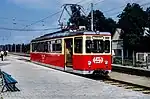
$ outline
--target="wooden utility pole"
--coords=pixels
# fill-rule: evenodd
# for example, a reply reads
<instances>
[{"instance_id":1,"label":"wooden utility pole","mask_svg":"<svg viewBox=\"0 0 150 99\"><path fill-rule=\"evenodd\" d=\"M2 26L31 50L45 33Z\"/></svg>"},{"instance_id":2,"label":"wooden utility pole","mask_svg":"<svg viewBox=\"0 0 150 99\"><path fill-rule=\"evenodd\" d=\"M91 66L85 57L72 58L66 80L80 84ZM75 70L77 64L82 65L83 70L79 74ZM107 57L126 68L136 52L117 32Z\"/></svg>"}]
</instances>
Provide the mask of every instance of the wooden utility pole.
<instances>
[{"instance_id":1,"label":"wooden utility pole","mask_svg":"<svg viewBox=\"0 0 150 99\"><path fill-rule=\"evenodd\" d=\"M93 3L91 3L91 31L93 31Z\"/></svg>"}]
</instances>

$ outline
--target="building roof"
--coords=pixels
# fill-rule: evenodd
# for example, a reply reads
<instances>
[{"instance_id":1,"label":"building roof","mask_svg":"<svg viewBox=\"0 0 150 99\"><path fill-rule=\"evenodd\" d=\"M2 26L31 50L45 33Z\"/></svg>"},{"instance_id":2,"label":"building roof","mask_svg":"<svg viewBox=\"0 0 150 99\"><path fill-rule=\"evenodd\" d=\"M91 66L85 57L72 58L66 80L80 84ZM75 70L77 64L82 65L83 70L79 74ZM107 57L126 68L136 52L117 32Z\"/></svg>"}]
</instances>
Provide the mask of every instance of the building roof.
<instances>
[{"instance_id":1,"label":"building roof","mask_svg":"<svg viewBox=\"0 0 150 99\"><path fill-rule=\"evenodd\" d=\"M144 35L142 36L149 36L150 34L149 33L150 29L146 27L144 29Z\"/></svg>"},{"instance_id":2,"label":"building roof","mask_svg":"<svg viewBox=\"0 0 150 99\"><path fill-rule=\"evenodd\" d=\"M122 30L119 28L117 28L112 38L112 40L121 40L123 39L120 39L120 35Z\"/></svg>"}]
</instances>

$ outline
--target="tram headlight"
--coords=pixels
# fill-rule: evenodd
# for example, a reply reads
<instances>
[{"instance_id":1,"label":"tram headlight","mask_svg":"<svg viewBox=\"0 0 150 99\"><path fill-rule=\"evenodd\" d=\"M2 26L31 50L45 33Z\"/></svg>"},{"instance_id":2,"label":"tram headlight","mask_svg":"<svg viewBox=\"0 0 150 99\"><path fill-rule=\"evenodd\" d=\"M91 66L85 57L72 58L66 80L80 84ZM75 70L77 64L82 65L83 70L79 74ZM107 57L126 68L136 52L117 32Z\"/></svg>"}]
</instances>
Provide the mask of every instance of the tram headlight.
<instances>
[{"instance_id":1,"label":"tram headlight","mask_svg":"<svg viewBox=\"0 0 150 99\"><path fill-rule=\"evenodd\" d=\"M88 66L89 66L93 63L91 61L88 61Z\"/></svg>"},{"instance_id":2,"label":"tram headlight","mask_svg":"<svg viewBox=\"0 0 150 99\"><path fill-rule=\"evenodd\" d=\"M108 65L108 61L106 59L104 63L106 64L104 65Z\"/></svg>"}]
</instances>

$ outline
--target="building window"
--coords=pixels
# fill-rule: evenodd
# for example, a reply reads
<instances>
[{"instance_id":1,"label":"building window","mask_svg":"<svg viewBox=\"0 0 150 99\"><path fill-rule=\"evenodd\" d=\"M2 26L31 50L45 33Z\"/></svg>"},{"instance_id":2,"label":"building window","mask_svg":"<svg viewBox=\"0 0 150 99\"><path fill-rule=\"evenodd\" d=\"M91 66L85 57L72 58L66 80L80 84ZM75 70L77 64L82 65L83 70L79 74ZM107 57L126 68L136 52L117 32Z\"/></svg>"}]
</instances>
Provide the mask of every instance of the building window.
<instances>
[{"instance_id":1,"label":"building window","mask_svg":"<svg viewBox=\"0 0 150 99\"><path fill-rule=\"evenodd\" d=\"M82 53L82 44L83 46L82 41L83 41L82 37L75 37L74 40L74 49L75 53Z\"/></svg>"},{"instance_id":2,"label":"building window","mask_svg":"<svg viewBox=\"0 0 150 99\"><path fill-rule=\"evenodd\" d=\"M114 49L115 56L122 56L122 52L121 51L123 50L119 49Z\"/></svg>"}]
</instances>

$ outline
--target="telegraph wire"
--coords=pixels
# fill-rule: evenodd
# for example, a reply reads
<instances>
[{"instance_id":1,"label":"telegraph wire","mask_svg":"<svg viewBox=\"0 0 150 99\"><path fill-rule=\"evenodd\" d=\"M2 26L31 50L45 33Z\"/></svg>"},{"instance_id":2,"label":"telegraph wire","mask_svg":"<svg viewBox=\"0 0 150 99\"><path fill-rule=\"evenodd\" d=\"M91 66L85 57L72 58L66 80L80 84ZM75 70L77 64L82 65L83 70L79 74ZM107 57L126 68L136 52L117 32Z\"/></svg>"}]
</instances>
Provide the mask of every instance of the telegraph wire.
<instances>
[{"instance_id":1,"label":"telegraph wire","mask_svg":"<svg viewBox=\"0 0 150 99\"><path fill-rule=\"evenodd\" d=\"M26 25L24 28L31 26L37 23L42 22L42 21L54 16L62 12L62 10L61 10L59 11L58 11L55 13L41 19L30 24L31 25ZM83 2L83 0L80 1L75 4L77 4Z\"/></svg>"},{"instance_id":2,"label":"telegraph wire","mask_svg":"<svg viewBox=\"0 0 150 99\"><path fill-rule=\"evenodd\" d=\"M107 0L99 0L98 2L93 5L96 5L105 1Z\"/></svg>"},{"instance_id":3,"label":"telegraph wire","mask_svg":"<svg viewBox=\"0 0 150 99\"><path fill-rule=\"evenodd\" d=\"M122 5L122 6L114 8L108 10L102 11L104 14L110 12L111 12L120 8L122 8L126 6L127 5ZM142 8L143 7L150 4L150 2L142 4L139 4L141 1L142 0L139 0L134 3L138 3ZM115 15L120 13L120 11L117 12L109 16L115 16Z\"/></svg>"},{"instance_id":4,"label":"telegraph wire","mask_svg":"<svg viewBox=\"0 0 150 99\"><path fill-rule=\"evenodd\" d=\"M62 10L61 10L57 12L48 16L41 19L30 24L28 25L24 25L26 26L22 29L26 29L24 28L29 27L37 23L42 22L42 21L54 16L60 13ZM14 20L17 21L29 21L27 20L16 20L16 17L15 19L13 18L12 17L13 22ZM10 18L0 17L0 19L12 19ZM84 1L82 0L78 2L75 4L81 3Z\"/></svg>"},{"instance_id":5,"label":"telegraph wire","mask_svg":"<svg viewBox=\"0 0 150 99\"><path fill-rule=\"evenodd\" d=\"M0 27L0 29L6 30L10 30L21 31L43 31L53 29L59 29L57 28L42 29L14 29L2 27ZM50 17L52 17L60 13L60 12L63 10L59 11L44 18L40 20L34 22L29 25L24 26L27 27L28 27L35 24L39 22L41 22L46 19ZM125 5L121 6L117 8L113 8L102 12L105 13L110 12L116 10L116 9L124 7ZM102 0L98 2L93 5L96 5L105 1L107 0ZM150 1L149 3L145 3L140 6L145 6L150 4ZM83 2L83 0L80 1L75 4L77 4ZM0 18L7 19L9 18L0 17ZM139 2L140 1L142 0L138 0L138 4ZM21 21L27 21L25 20L20 20ZM111 15L114 16L114 15L115 14ZM136 1L136 3L137 3L137 2ZM117 11L117 13L118 13L118 12ZM19 20L18 20L18 21L19 21Z\"/></svg>"},{"instance_id":6,"label":"telegraph wire","mask_svg":"<svg viewBox=\"0 0 150 99\"><path fill-rule=\"evenodd\" d=\"M8 20L8 21L12 20L13 21L14 20L18 22L18 21L21 22L28 22L26 21L30 22L34 22L35 21L21 19L13 18L4 17L0 17L0 20Z\"/></svg>"},{"instance_id":7,"label":"telegraph wire","mask_svg":"<svg viewBox=\"0 0 150 99\"><path fill-rule=\"evenodd\" d=\"M86 1L86 0L82 0L76 3L77 4L84 2L82 1Z\"/></svg>"},{"instance_id":8,"label":"telegraph wire","mask_svg":"<svg viewBox=\"0 0 150 99\"><path fill-rule=\"evenodd\" d=\"M125 7L127 5L121 5L123 6L113 8L108 10L103 11L103 13L107 13L118 9L121 8ZM139 0L137 1L135 2L138 3L139 3L143 0Z\"/></svg>"},{"instance_id":9,"label":"telegraph wire","mask_svg":"<svg viewBox=\"0 0 150 99\"><path fill-rule=\"evenodd\" d=\"M54 29L61 29L59 28L52 28L40 29L20 29L12 28L0 27L0 30L5 30L18 31L46 31Z\"/></svg>"},{"instance_id":10,"label":"telegraph wire","mask_svg":"<svg viewBox=\"0 0 150 99\"><path fill-rule=\"evenodd\" d=\"M142 7L149 5L150 5L150 2L142 4L138 4ZM114 16L120 13L120 11L117 12L109 16ZM139 1L140 1L141 0L139 0ZM117 8L116 7L116 9L117 9ZM110 11L109 10L109 12L110 12Z\"/></svg>"},{"instance_id":11,"label":"telegraph wire","mask_svg":"<svg viewBox=\"0 0 150 99\"><path fill-rule=\"evenodd\" d=\"M59 11L46 17L40 20L36 21L31 21L29 22L34 22L28 25L24 25L26 26L23 28L28 27L35 24L39 22L41 22L46 19L50 17L54 17L53 16L58 14L62 11ZM21 19L17 20L16 18L12 18L0 17L0 19L6 20L10 20L14 21L15 19L15 21L26 22L30 20L25 20ZM78 2L75 4L81 3L84 1L82 0Z\"/></svg>"},{"instance_id":12,"label":"telegraph wire","mask_svg":"<svg viewBox=\"0 0 150 99\"><path fill-rule=\"evenodd\" d=\"M145 6L150 5L150 2L146 3L140 5L142 6Z\"/></svg>"},{"instance_id":13,"label":"telegraph wire","mask_svg":"<svg viewBox=\"0 0 150 99\"><path fill-rule=\"evenodd\" d=\"M42 22L47 19L56 15L60 13L62 10L61 10L57 12L48 16L43 18L28 25L24 25L26 26L22 29L9 28L5 27L0 27L1 30L6 30L19 31L45 31L55 29L61 29L59 28L54 28L40 29L25 29L25 28L40 22ZM28 21L26 20L16 20L16 18L12 18L12 22L13 21ZM0 17L0 19L11 19L11 18ZM77 4L83 2L83 0L80 1L75 4Z\"/></svg>"},{"instance_id":14,"label":"telegraph wire","mask_svg":"<svg viewBox=\"0 0 150 99\"><path fill-rule=\"evenodd\" d=\"M60 12L63 10L59 11L46 17L41 19L42 20L39 20L30 24L31 25L26 25L26 27L28 27L37 23L41 22L46 19L50 17L52 17L60 13Z\"/></svg>"}]
</instances>

